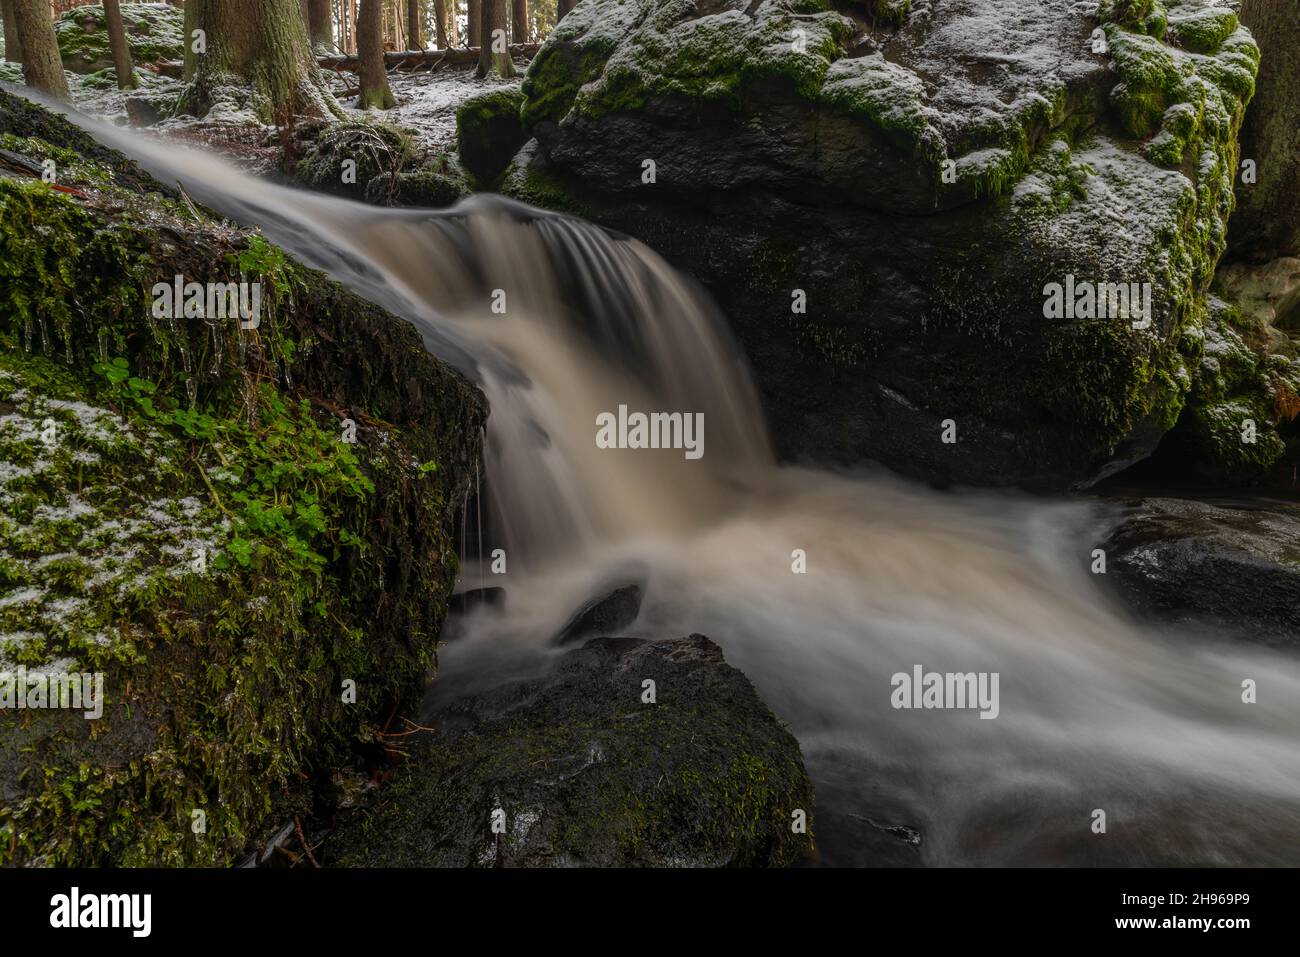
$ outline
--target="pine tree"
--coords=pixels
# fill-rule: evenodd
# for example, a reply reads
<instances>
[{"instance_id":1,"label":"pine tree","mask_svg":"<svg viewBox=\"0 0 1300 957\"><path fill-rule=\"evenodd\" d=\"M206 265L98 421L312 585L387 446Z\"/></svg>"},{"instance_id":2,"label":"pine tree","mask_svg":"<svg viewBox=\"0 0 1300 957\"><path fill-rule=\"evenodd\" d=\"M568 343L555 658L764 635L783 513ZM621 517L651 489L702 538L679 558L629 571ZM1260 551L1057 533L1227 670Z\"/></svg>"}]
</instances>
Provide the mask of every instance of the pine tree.
<instances>
[{"instance_id":1,"label":"pine tree","mask_svg":"<svg viewBox=\"0 0 1300 957\"><path fill-rule=\"evenodd\" d=\"M51 94L65 100L69 99L69 91L54 28L52 9L49 0L10 0L15 21L16 34L19 38L22 50L24 79L28 86Z\"/></svg>"}]
</instances>

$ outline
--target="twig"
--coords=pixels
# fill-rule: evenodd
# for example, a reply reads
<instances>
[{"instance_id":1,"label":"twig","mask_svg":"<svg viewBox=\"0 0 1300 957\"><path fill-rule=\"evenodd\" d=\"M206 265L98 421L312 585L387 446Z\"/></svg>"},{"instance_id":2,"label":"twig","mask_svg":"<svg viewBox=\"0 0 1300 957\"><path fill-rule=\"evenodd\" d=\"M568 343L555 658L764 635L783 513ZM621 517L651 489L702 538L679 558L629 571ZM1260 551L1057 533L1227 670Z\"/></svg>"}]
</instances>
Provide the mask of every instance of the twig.
<instances>
[{"instance_id":1,"label":"twig","mask_svg":"<svg viewBox=\"0 0 1300 957\"><path fill-rule=\"evenodd\" d=\"M320 865L314 856L310 845L305 838L299 817L295 815L294 820L296 833L303 847L307 857L314 868L320 869Z\"/></svg>"}]
</instances>

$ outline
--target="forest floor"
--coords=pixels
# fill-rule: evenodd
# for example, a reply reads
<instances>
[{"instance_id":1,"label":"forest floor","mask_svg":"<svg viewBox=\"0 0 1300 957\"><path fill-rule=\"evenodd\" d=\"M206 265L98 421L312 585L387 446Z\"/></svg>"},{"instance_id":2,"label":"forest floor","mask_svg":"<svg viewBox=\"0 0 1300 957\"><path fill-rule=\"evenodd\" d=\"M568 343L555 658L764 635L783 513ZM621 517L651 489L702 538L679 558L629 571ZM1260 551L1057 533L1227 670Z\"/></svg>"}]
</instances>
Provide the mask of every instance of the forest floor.
<instances>
[{"instance_id":1,"label":"forest floor","mask_svg":"<svg viewBox=\"0 0 1300 957\"><path fill-rule=\"evenodd\" d=\"M389 111L372 111L367 114L354 110L355 96L345 95L355 80L350 74L327 74L332 91L349 113L409 129L421 150L438 155L456 152L456 109L470 97L493 90L518 88L528 63L516 61L517 76L505 80L493 74L480 80L471 69L448 68L436 72L394 73L388 77L398 105ZM282 150L281 135L274 127L262 125L250 112L235 110L217 111L201 119L186 117L166 119L145 129L158 135L216 149L251 171L268 172L276 165ZM69 73L72 96L77 109L120 126L130 125L126 100L144 94L161 101L178 96L184 83L142 71L142 89L137 91L97 88Z\"/></svg>"}]
</instances>

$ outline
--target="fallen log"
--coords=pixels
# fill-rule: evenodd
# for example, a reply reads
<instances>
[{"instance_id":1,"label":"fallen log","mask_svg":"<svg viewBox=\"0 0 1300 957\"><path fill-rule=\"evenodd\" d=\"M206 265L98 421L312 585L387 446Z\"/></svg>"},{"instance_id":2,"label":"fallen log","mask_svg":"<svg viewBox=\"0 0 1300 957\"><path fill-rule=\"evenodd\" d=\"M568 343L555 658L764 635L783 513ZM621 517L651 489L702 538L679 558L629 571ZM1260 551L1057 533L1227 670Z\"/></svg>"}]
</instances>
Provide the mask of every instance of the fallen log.
<instances>
[{"instance_id":1,"label":"fallen log","mask_svg":"<svg viewBox=\"0 0 1300 957\"><path fill-rule=\"evenodd\" d=\"M470 66L477 63L480 55L478 46L435 50L391 51L384 53L385 66L386 70L414 70L422 68L432 70L450 66ZM359 57L355 55L320 57L318 61L322 69L355 72L359 70ZM541 47L540 43L511 44L509 50L512 59L531 59Z\"/></svg>"},{"instance_id":2,"label":"fallen log","mask_svg":"<svg viewBox=\"0 0 1300 957\"><path fill-rule=\"evenodd\" d=\"M480 55L478 46L436 50L388 51L384 54L386 71L426 69L432 71L445 67L470 66L477 64ZM355 55L342 55L317 58L321 68L338 72L359 72L359 57ZM161 61L151 65L160 75L172 78L182 78L184 66L183 61ZM513 44L509 47L511 58L529 60L540 50L541 43Z\"/></svg>"}]
</instances>

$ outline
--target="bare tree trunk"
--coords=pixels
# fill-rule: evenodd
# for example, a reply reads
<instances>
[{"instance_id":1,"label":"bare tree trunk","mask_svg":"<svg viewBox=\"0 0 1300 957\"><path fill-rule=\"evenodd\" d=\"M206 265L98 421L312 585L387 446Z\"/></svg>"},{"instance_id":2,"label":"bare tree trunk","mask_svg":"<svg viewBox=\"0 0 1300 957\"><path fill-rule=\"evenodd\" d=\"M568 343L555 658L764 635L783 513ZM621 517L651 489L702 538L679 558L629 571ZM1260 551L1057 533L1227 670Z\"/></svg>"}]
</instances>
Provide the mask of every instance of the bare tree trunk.
<instances>
[{"instance_id":1,"label":"bare tree trunk","mask_svg":"<svg viewBox=\"0 0 1300 957\"><path fill-rule=\"evenodd\" d=\"M186 7L187 74L191 76L190 84L182 97L180 111L206 116L214 89L230 74L239 78L266 102L258 108L265 122L284 123L295 117L340 118L344 114L330 92L310 48L307 29L298 0L188 0ZM203 50L194 51L195 31L201 31Z\"/></svg>"},{"instance_id":2,"label":"bare tree trunk","mask_svg":"<svg viewBox=\"0 0 1300 957\"><path fill-rule=\"evenodd\" d=\"M511 34L512 42L521 44L527 42L528 32L528 0L512 0L511 9Z\"/></svg>"},{"instance_id":3,"label":"bare tree trunk","mask_svg":"<svg viewBox=\"0 0 1300 957\"><path fill-rule=\"evenodd\" d=\"M557 23L569 12L573 9L576 4L576 0L557 0Z\"/></svg>"},{"instance_id":4,"label":"bare tree trunk","mask_svg":"<svg viewBox=\"0 0 1300 957\"><path fill-rule=\"evenodd\" d=\"M408 7L407 11L408 15L407 36L409 49L419 50L424 48L424 43L422 29L422 22L423 12L420 0L407 0Z\"/></svg>"},{"instance_id":5,"label":"bare tree trunk","mask_svg":"<svg viewBox=\"0 0 1300 957\"><path fill-rule=\"evenodd\" d=\"M69 99L69 92L54 30L52 9L48 0L11 0L16 30L23 52L23 71L26 84L32 88L42 90L65 100Z\"/></svg>"},{"instance_id":6,"label":"bare tree trunk","mask_svg":"<svg viewBox=\"0 0 1300 957\"><path fill-rule=\"evenodd\" d=\"M21 44L13 11L13 0L0 0L0 17L2 15L5 40L5 57L9 62L18 63L22 62Z\"/></svg>"},{"instance_id":7,"label":"bare tree trunk","mask_svg":"<svg viewBox=\"0 0 1300 957\"><path fill-rule=\"evenodd\" d=\"M130 51L121 15L120 0L103 0L103 7L119 89L135 89L139 86L135 75Z\"/></svg>"},{"instance_id":8,"label":"bare tree trunk","mask_svg":"<svg viewBox=\"0 0 1300 957\"><path fill-rule=\"evenodd\" d=\"M334 48L335 44L330 0L307 0L309 35L313 46L322 45L329 48Z\"/></svg>"},{"instance_id":9,"label":"bare tree trunk","mask_svg":"<svg viewBox=\"0 0 1300 957\"><path fill-rule=\"evenodd\" d=\"M449 45L448 41L447 20L447 9L446 0L434 0L435 20L435 41L437 49L447 49Z\"/></svg>"},{"instance_id":10,"label":"bare tree trunk","mask_svg":"<svg viewBox=\"0 0 1300 957\"><path fill-rule=\"evenodd\" d=\"M483 0L466 0L467 8L467 18L468 46L473 47L481 46L481 27Z\"/></svg>"},{"instance_id":11,"label":"bare tree trunk","mask_svg":"<svg viewBox=\"0 0 1300 957\"><path fill-rule=\"evenodd\" d=\"M385 67L382 34L382 0L361 0L357 26L357 35L361 92L358 106L362 109L378 108L389 109L395 106L395 100L388 83Z\"/></svg>"},{"instance_id":12,"label":"bare tree trunk","mask_svg":"<svg viewBox=\"0 0 1300 957\"><path fill-rule=\"evenodd\" d=\"M510 56L506 26L508 0L481 0L481 34L480 55L475 75L481 78L486 76L494 66L502 77L510 77L515 75L513 64Z\"/></svg>"},{"instance_id":13,"label":"bare tree trunk","mask_svg":"<svg viewBox=\"0 0 1300 957\"><path fill-rule=\"evenodd\" d=\"M448 47L458 46L460 42L460 33L458 21L459 5L459 0L442 0L447 9L447 17L446 15Z\"/></svg>"}]
</instances>

